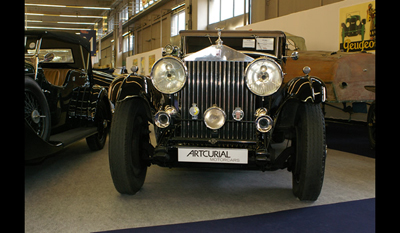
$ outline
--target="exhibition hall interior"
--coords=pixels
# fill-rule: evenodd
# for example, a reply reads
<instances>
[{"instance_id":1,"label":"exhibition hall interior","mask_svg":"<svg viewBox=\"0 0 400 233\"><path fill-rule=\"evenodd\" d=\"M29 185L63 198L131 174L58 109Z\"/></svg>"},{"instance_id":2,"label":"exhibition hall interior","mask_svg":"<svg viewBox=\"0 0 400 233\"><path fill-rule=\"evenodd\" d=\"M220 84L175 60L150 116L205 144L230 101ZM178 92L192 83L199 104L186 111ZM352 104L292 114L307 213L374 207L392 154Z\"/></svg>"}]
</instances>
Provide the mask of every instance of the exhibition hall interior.
<instances>
[{"instance_id":1,"label":"exhibition hall interior","mask_svg":"<svg viewBox=\"0 0 400 233\"><path fill-rule=\"evenodd\" d=\"M375 56L376 48L376 2L364 0L71 0L26 0L24 4L24 121L24 232L192 232L376 232L375 198L376 194L375 164L376 146Z\"/></svg>"}]
</instances>

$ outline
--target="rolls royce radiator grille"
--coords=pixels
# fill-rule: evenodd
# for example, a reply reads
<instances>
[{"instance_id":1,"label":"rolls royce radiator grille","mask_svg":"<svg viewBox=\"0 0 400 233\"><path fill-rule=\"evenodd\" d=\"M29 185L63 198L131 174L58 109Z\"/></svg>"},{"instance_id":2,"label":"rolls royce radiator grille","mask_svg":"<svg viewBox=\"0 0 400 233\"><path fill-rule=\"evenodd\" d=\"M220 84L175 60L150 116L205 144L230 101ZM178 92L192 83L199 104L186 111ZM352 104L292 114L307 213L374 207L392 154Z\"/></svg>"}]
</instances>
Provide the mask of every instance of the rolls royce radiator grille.
<instances>
[{"instance_id":1,"label":"rolls royce radiator grille","mask_svg":"<svg viewBox=\"0 0 400 233\"><path fill-rule=\"evenodd\" d=\"M187 138L211 138L230 139L255 140L255 126L254 122L255 104L255 95L250 92L245 84L244 75L244 71L249 62L227 61L186 61L185 64L187 68L188 74L187 82L184 88L180 91L182 103L181 108L182 119L181 136ZM214 104L221 108L225 111L227 118L224 126L215 132L207 128L203 121L203 115L206 109L214 105ZM232 112L236 107L240 107L244 112L244 117L241 122L233 120ZM192 119L189 110L194 102L200 110L198 119Z\"/></svg>"}]
</instances>

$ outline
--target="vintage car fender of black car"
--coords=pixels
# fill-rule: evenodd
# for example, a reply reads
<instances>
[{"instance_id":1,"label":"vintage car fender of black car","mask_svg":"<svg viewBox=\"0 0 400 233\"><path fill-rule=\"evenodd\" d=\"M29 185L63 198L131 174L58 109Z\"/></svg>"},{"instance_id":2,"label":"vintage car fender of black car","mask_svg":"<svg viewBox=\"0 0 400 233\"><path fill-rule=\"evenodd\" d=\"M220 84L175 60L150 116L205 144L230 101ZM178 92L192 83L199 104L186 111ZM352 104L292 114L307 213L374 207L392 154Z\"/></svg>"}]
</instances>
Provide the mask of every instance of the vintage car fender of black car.
<instances>
[{"instance_id":1,"label":"vintage car fender of black car","mask_svg":"<svg viewBox=\"0 0 400 233\"><path fill-rule=\"evenodd\" d=\"M89 41L75 34L63 32L47 31L38 31L25 31L25 78L25 161L37 161L62 149L66 146L81 139L85 138L90 149L99 150L104 147L111 121L112 114L107 89L112 80L112 76L103 75L99 72L92 71Z\"/></svg>"},{"instance_id":2,"label":"vintage car fender of black car","mask_svg":"<svg viewBox=\"0 0 400 233\"><path fill-rule=\"evenodd\" d=\"M165 48L165 55L153 65L150 78L134 73L124 79L119 88L116 101L116 107L111 126L109 153L110 170L115 188L122 194L134 194L143 186L148 166L152 164L168 167L199 167L266 170L270 171L287 168L293 175L293 194L301 200L315 201L319 196L323 182L327 149L325 135L325 125L324 118L320 105L326 98L325 83L318 78L309 75L310 67L303 67L304 75L285 82L286 36L282 31L217 31L181 31L181 48L169 45ZM153 148L149 138L149 123L154 124L157 146ZM287 139L287 148L277 154L271 144L283 143ZM295 53L291 57L296 60L299 55Z\"/></svg>"}]
</instances>

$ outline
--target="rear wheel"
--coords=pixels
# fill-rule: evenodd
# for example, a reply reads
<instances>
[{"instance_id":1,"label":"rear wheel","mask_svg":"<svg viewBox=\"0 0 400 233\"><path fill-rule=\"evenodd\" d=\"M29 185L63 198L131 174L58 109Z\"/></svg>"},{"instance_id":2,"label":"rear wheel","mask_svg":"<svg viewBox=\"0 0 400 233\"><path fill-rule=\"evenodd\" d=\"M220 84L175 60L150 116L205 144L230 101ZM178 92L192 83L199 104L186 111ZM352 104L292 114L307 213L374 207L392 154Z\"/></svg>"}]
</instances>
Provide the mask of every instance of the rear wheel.
<instances>
[{"instance_id":1,"label":"rear wheel","mask_svg":"<svg viewBox=\"0 0 400 233\"><path fill-rule=\"evenodd\" d=\"M118 192L122 194L128 194L132 195L139 191L143 185L147 170L147 162L143 159L148 156L147 153L146 148L150 142L149 139L149 135L148 124L143 115L145 112L141 101L137 99L129 99L117 104L115 112L112 120L109 145L109 161L111 174L114 185Z\"/></svg>"},{"instance_id":2,"label":"rear wheel","mask_svg":"<svg viewBox=\"0 0 400 233\"><path fill-rule=\"evenodd\" d=\"M296 137L293 141L296 150L296 154L294 160L294 166L292 170L292 182L293 194L301 200L316 201L321 191L323 183L325 167L326 153L327 149L326 145L325 130L325 123L322 111L319 105L309 103L299 104L295 129L296 129Z\"/></svg>"}]
</instances>

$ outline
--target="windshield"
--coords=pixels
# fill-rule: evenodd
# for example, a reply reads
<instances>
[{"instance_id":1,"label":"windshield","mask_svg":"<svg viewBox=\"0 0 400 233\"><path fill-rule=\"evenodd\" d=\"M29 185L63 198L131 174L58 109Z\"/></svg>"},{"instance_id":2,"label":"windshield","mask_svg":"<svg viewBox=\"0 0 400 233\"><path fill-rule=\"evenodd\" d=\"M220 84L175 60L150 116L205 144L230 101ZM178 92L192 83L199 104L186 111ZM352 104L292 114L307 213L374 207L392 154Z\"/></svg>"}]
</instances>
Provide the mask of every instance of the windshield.
<instances>
[{"instance_id":1,"label":"windshield","mask_svg":"<svg viewBox=\"0 0 400 233\"><path fill-rule=\"evenodd\" d=\"M38 48L40 44L41 40L39 40L35 37L25 37L25 58L33 63L32 59L34 55L38 55L38 60L44 63L74 63L74 60L72 50L69 48L57 48L51 49L53 48L40 49ZM46 54L50 54L52 53L54 54L54 58L50 61L44 61L45 59L44 58Z\"/></svg>"},{"instance_id":2,"label":"windshield","mask_svg":"<svg viewBox=\"0 0 400 233\"><path fill-rule=\"evenodd\" d=\"M74 63L74 61L71 49L40 49L39 56L39 60L42 61L44 62L42 63ZM54 54L54 58L50 61L44 61L45 59L45 55L51 53L49 54L53 53Z\"/></svg>"}]
</instances>

